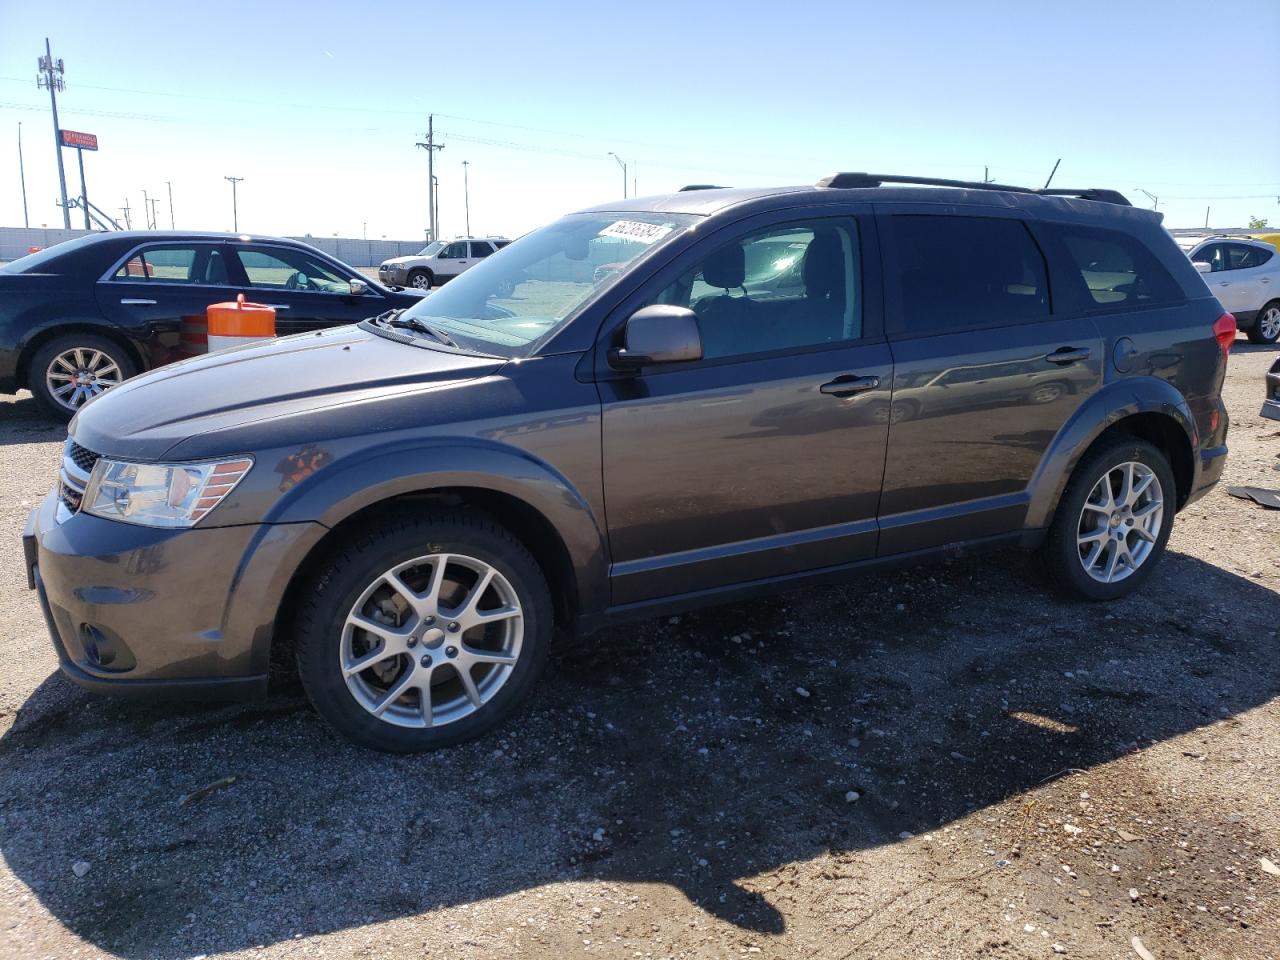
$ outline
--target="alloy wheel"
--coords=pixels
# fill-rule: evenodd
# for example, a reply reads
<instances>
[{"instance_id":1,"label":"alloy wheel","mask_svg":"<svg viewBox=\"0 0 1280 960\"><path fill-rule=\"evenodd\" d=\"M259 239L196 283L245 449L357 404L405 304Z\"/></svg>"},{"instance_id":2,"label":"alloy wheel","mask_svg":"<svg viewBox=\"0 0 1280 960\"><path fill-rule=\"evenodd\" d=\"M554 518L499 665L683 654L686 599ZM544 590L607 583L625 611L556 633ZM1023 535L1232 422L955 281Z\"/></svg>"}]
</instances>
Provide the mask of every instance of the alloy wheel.
<instances>
[{"instance_id":1,"label":"alloy wheel","mask_svg":"<svg viewBox=\"0 0 1280 960\"><path fill-rule=\"evenodd\" d=\"M1263 337L1270 342L1280 338L1280 306L1273 306L1265 310L1258 320L1259 329Z\"/></svg>"},{"instance_id":2,"label":"alloy wheel","mask_svg":"<svg viewBox=\"0 0 1280 960\"><path fill-rule=\"evenodd\" d=\"M430 289L431 284L428 276L421 274L417 274L411 278L410 285L415 288L420 289Z\"/></svg>"},{"instance_id":3,"label":"alloy wheel","mask_svg":"<svg viewBox=\"0 0 1280 960\"><path fill-rule=\"evenodd\" d=\"M351 695L366 711L385 722L404 727L437 727L459 720L483 708L509 680L520 655L524 630L523 608L513 586L502 573L484 561L458 554L435 554L400 563L374 580L355 602L342 628L339 666Z\"/></svg>"},{"instance_id":4,"label":"alloy wheel","mask_svg":"<svg viewBox=\"0 0 1280 960\"><path fill-rule=\"evenodd\" d=\"M1082 508L1077 527L1077 549L1080 562L1090 577L1102 583L1114 583L1126 578L1138 570L1150 555L1159 537L1164 511L1163 491L1159 479L1151 468L1139 461L1129 461L1110 468L1096 482Z\"/></svg>"},{"instance_id":5,"label":"alloy wheel","mask_svg":"<svg viewBox=\"0 0 1280 960\"><path fill-rule=\"evenodd\" d=\"M70 410L77 410L90 399L122 381L123 375L116 361L103 351L88 347L77 347L62 352L53 358L45 373L46 388L57 403Z\"/></svg>"}]
</instances>

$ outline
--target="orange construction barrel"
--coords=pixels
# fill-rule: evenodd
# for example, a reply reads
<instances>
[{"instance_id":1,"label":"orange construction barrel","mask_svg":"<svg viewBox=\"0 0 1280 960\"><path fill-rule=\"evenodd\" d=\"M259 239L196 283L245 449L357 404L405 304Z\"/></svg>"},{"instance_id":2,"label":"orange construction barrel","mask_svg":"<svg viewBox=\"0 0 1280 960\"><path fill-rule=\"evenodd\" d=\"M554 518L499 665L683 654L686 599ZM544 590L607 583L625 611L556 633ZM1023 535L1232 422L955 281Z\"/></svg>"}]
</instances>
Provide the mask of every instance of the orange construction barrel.
<instances>
[{"instance_id":1,"label":"orange construction barrel","mask_svg":"<svg viewBox=\"0 0 1280 960\"><path fill-rule=\"evenodd\" d=\"M211 304L206 309L208 348L209 352L275 337L275 309L270 306L245 301L244 294L239 294L236 301Z\"/></svg>"}]
</instances>

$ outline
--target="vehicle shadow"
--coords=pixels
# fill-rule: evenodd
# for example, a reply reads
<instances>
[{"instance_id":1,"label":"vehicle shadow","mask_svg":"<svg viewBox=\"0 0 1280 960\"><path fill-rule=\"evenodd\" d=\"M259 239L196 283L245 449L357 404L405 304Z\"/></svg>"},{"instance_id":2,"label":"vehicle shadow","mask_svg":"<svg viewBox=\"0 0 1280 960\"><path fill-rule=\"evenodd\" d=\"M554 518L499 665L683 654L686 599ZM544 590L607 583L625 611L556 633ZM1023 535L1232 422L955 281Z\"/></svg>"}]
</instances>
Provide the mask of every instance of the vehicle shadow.
<instances>
[{"instance_id":1,"label":"vehicle shadow","mask_svg":"<svg viewBox=\"0 0 1280 960\"><path fill-rule=\"evenodd\" d=\"M0 742L0 851L11 870L56 918L85 940L128 957L174 958L233 950L486 900L560 881L603 880L670 884L712 914L751 932L782 934L788 918L759 875L799 861L896 843L902 831L923 834L1072 769L1086 769L1267 702L1280 693L1280 661L1274 653L1280 594L1186 555L1170 554L1144 592L1111 605L1068 604L1051 598L1037 585L1022 586L1024 557L995 555L630 626L561 645L532 707L489 738L433 755L394 758L357 749L331 736L293 685L254 705L209 707L130 703L88 696L54 674L31 694Z\"/></svg>"},{"instance_id":2,"label":"vehicle shadow","mask_svg":"<svg viewBox=\"0 0 1280 960\"><path fill-rule=\"evenodd\" d=\"M4 429L0 431L0 446L63 440L66 436L66 424L48 414L28 392L24 391L11 400L0 404L0 419Z\"/></svg>"}]
</instances>

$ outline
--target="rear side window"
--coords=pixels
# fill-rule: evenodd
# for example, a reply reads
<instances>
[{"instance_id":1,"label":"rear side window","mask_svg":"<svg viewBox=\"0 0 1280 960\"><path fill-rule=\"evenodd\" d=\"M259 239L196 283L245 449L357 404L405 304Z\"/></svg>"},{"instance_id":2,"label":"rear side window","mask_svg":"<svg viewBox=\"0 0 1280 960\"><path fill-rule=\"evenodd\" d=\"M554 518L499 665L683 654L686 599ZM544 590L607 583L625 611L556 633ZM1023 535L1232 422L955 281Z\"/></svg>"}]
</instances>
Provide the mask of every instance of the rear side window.
<instances>
[{"instance_id":1,"label":"rear side window","mask_svg":"<svg viewBox=\"0 0 1280 960\"><path fill-rule=\"evenodd\" d=\"M1227 256L1227 270L1256 268L1263 265L1270 259L1271 253L1261 248L1242 244L1227 244L1226 248Z\"/></svg>"},{"instance_id":2,"label":"rear side window","mask_svg":"<svg viewBox=\"0 0 1280 960\"><path fill-rule=\"evenodd\" d=\"M154 283L210 285L226 285L229 281L222 251L215 246L201 244L192 246L178 245L163 245L141 250L120 266L114 275L114 279L124 281L143 280Z\"/></svg>"},{"instance_id":3,"label":"rear side window","mask_svg":"<svg viewBox=\"0 0 1280 960\"><path fill-rule=\"evenodd\" d=\"M889 217L899 268L901 314L899 332L912 335L1032 322L1049 316L1048 286L1044 258L1026 226L1020 220L976 217L924 215L898 215Z\"/></svg>"},{"instance_id":4,"label":"rear side window","mask_svg":"<svg viewBox=\"0 0 1280 960\"><path fill-rule=\"evenodd\" d=\"M1176 301L1181 297L1177 284L1153 254L1134 236L1116 231L1062 226L1055 227L1071 263L1067 265L1077 271L1087 290L1088 302L1100 307L1121 308Z\"/></svg>"},{"instance_id":5,"label":"rear side window","mask_svg":"<svg viewBox=\"0 0 1280 960\"><path fill-rule=\"evenodd\" d=\"M477 259L487 257L493 252L491 246L486 242L471 241L470 245L472 258Z\"/></svg>"}]
</instances>

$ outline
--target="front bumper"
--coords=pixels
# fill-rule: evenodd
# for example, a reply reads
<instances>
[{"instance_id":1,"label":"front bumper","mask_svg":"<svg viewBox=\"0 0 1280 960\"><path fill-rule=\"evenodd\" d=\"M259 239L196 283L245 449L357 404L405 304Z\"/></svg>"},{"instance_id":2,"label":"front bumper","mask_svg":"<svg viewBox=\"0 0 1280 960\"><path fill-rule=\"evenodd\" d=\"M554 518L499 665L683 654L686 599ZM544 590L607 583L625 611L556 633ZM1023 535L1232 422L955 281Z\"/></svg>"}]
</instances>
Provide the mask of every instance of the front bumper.
<instances>
[{"instance_id":1,"label":"front bumper","mask_svg":"<svg viewBox=\"0 0 1280 960\"><path fill-rule=\"evenodd\" d=\"M407 270L401 268L380 266L378 270L378 275L379 281L385 285L398 286L404 286L407 278Z\"/></svg>"},{"instance_id":2,"label":"front bumper","mask_svg":"<svg viewBox=\"0 0 1280 960\"><path fill-rule=\"evenodd\" d=\"M1263 417L1275 420L1280 420L1280 359L1276 359L1265 377L1266 393L1263 405L1260 412Z\"/></svg>"},{"instance_id":3,"label":"front bumper","mask_svg":"<svg viewBox=\"0 0 1280 960\"><path fill-rule=\"evenodd\" d=\"M29 515L23 541L29 586L36 589L63 672L79 684L97 692L230 698L263 695L266 690L270 645L281 600L294 570L325 528L311 523L162 530L126 524L77 513L58 524L56 495L51 494Z\"/></svg>"}]
</instances>

